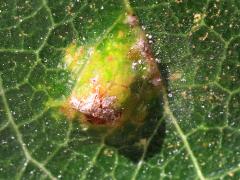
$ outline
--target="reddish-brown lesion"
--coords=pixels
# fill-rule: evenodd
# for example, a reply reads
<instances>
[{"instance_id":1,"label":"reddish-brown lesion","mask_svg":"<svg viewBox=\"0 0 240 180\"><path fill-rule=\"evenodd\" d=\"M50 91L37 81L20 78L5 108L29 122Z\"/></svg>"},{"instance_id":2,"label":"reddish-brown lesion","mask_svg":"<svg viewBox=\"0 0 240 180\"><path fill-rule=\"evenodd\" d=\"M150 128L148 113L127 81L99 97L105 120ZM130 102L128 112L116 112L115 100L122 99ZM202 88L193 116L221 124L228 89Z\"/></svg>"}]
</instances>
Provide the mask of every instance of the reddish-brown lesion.
<instances>
[{"instance_id":1,"label":"reddish-brown lesion","mask_svg":"<svg viewBox=\"0 0 240 180\"><path fill-rule=\"evenodd\" d=\"M121 110L116 108L115 104L118 100L116 96L109 96L107 92L107 88L102 87L99 83L97 78L93 78L92 83L93 87L92 88L92 92L91 92L85 97L80 97L75 95L77 94L73 92L72 95L68 101L71 108L72 109L77 113L81 113L85 118L84 119L89 122L93 124L108 124L115 123L121 116Z\"/></svg>"},{"instance_id":2,"label":"reddish-brown lesion","mask_svg":"<svg viewBox=\"0 0 240 180\"><path fill-rule=\"evenodd\" d=\"M125 21L130 27L140 29L139 34L139 38L135 45L131 48L128 54L128 58L131 60L135 60L140 58L138 57L143 57L147 62L149 67L148 69L151 76L150 78L149 76L151 83L155 86L159 86L162 84L159 70L156 64L153 53L152 54L151 48L149 44L145 35L145 32L140 28L138 19L131 11L127 16L126 20Z\"/></svg>"},{"instance_id":3,"label":"reddish-brown lesion","mask_svg":"<svg viewBox=\"0 0 240 180\"><path fill-rule=\"evenodd\" d=\"M142 55L146 60L149 66L149 71L151 75L150 80L151 78L151 82L154 86L158 86L161 85L162 82L161 81L160 73L155 61L154 57L151 50L149 43L148 44L145 38L144 39L140 39L139 44L139 48L141 49L141 53Z\"/></svg>"},{"instance_id":4,"label":"reddish-brown lesion","mask_svg":"<svg viewBox=\"0 0 240 180\"><path fill-rule=\"evenodd\" d=\"M84 104L89 102L83 102L77 107L73 107L75 110L80 112L85 116L87 121L93 124L108 124L115 123L121 116L121 111L116 109L113 104L114 102L113 98L105 96L97 96L95 97L97 98L93 99L92 105L91 105L87 108L83 107L87 105ZM106 100L109 98L111 100ZM109 101L110 102L105 102L105 101Z\"/></svg>"},{"instance_id":5,"label":"reddish-brown lesion","mask_svg":"<svg viewBox=\"0 0 240 180\"><path fill-rule=\"evenodd\" d=\"M145 60L148 66L148 69L149 79L154 86L158 86L162 84L161 83L160 73L155 61L154 57L151 50L150 46L145 37L144 34L142 34L136 43L130 50L127 55L128 59L134 61L138 60L142 58Z\"/></svg>"},{"instance_id":6,"label":"reddish-brown lesion","mask_svg":"<svg viewBox=\"0 0 240 180\"><path fill-rule=\"evenodd\" d=\"M126 23L132 27L138 26L139 22L137 16L136 16L132 13L128 13L127 18L126 16L125 23Z\"/></svg>"},{"instance_id":7,"label":"reddish-brown lesion","mask_svg":"<svg viewBox=\"0 0 240 180\"><path fill-rule=\"evenodd\" d=\"M92 124L112 125L117 123L119 119L120 119L122 114L122 110L118 109L114 106L114 102L118 100L114 97L107 96L102 94L101 96L96 96L96 98L92 99L91 105L87 108L85 107L87 103L89 103L87 99L82 98L78 98L73 96L70 97L66 103L62 106L61 110L68 118L69 119L74 119L81 114L83 120ZM73 98L75 99L75 103L73 103Z\"/></svg>"},{"instance_id":8,"label":"reddish-brown lesion","mask_svg":"<svg viewBox=\"0 0 240 180\"><path fill-rule=\"evenodd\" d=\"M85 114L84 115L87 121L91 123L92 124L101 124L103 125L116 123L117 120L120 119L121 115L121 112L119 111L117 116L116 117L116 118L111 120L107 118L103 118L95 117L91 115Z\"/></svg>"},{"instance_id":9,"label":"reddish-brown lesion","mask_svg":"<svg viewBox=\"0 0 240 180\"><path fill-rule=\"evenodd\" d=\"M92 88L89 93L88 91L86 97L82 94L76 93L77 90L72 92L71 96L69 98L62 109L64 113L70 118L68 119L73 119L77 116L85 117L80 119L91 124L102 125L114 125L121 124L123 118L124 120L127 112L122 109L122 105L118 98L108 94L108 90L110 87L102 85L97 76L91 79L90 81ZM146 37L144 32L139 26L137 17L131 14L127 16L126 22L134 29L137 29L137 37L136 42L129 51L127 55L127 59L134 61L140 59L144 59L147 65L148 75L148 80L156 87L161 87L161 82L160 73L157 66L149 44ZM116 83L115 81L111 82L112 86L116 85L116 86L126 90L125 88L129 88L129 84L132 83L132 79L127 85ZM83 53L83 49L79 49L77 54L72 60L78 59L78 57ZM110 55L105 58L109 62L114 61L115 57L116 56ZM123 37L124 33L120 31L118 33L118 37ZM141 117L138 118L144 118L141 113ZM72 103L74 99L75 103Z\"/></svg>"},{"instance_id":10,"label":"reddish-brown lesion","mask_svg":"<svg viewBox=\"0 0 240 180\"><path fill-rule=\"evenodd\" d=\"M110 54L107 58L108 61L110 62L114 60L114 57L111 55Z\"/></svg>"}]
</instances>

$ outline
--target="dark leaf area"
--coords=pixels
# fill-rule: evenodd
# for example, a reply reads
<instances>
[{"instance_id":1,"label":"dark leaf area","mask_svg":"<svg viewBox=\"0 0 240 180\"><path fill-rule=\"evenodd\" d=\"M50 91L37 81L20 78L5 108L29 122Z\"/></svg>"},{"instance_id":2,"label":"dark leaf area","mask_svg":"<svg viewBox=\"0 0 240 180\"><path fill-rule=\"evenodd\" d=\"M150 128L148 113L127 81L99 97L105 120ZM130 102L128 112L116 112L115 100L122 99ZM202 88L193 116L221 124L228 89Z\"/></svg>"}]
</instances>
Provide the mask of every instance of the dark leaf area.
<instances>
[{"instance_id":1,"label":"dark leaf area","mask_svg":"<svg viewBox=\"0 0 240 180\"><path fill-rule=\"evenodd\" d=\"M63 68L62 59L66 48L70 43L75 42L80 45L87 44L99 44L102 38L111 38L111 30L118 18L126 12L125 1L118 0L0 0L0 179L154 179L240 179L240 4L239 0L131 0L130 4L139 19L140 24L145 31L162 75L167 92L163 92L163 98L157 101L153 100L149 108L149 115L144 125L137 129L131 124L123 128L113 135L107 137L100 131L84 131L77 122L71 122L61 115L57 106L46 104L54 99L68 96L73 85L68 71Z\"/></svg>"}]
</instances>

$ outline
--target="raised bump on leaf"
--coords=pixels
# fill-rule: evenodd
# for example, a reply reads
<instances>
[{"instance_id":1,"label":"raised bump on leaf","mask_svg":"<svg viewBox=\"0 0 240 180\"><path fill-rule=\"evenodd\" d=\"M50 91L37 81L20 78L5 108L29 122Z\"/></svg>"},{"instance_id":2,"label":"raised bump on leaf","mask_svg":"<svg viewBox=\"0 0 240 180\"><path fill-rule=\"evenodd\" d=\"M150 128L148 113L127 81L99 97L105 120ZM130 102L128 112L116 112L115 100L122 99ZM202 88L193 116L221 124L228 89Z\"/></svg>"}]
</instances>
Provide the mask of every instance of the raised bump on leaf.
<instances>
[{"instance_id":1,"label":"raised bump on leaf","mask_svg":"<svg viewBox=\"0 0 240 180\"><path fill-rule=\"evenodd\" d=\"M147 106L151 99L159 96L159 89L161 85L161 81L159 72L142 29L139 27L137 18L131 14L127 14L121 18L106 38L105 38L97 45L88 45L79 47L73 43L66 50L65 59L65 63L76 83L72 91L70 96L62 108L65 114L71 119L78 116L83 122L87 122L91 124L118 125L129 119L136 122L142 122L147 114Z\"/></svg>"}]
</instances>

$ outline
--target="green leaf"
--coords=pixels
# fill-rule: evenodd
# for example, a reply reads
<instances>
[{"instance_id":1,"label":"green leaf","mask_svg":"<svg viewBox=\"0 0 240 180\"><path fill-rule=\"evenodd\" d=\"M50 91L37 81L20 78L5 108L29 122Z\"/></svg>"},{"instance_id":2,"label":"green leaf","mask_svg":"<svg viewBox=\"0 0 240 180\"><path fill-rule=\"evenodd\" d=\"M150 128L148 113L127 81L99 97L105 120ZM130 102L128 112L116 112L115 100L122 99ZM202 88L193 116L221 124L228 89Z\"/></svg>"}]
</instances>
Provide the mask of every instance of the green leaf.
<instances>
[{"instance_id":1,"label":"green leaf","mask_svg":"<svg viewBox=\"0 0 240 180\"><path fill-rule=\"evenodd\" d=\"M125 0L45 0L17 1L1 0L0 5L0 179L181 179L240 179L240 173L240 40L240 4L238 0L135 0L129 2ZM71 121L62 114L59 105L63 99L68 97L74 85L69 70L65 68L63 62L67 48L74 42L79 46L94 45L101 44L104 39L112 39L112 30L118 23L118 19L130 9L134 11L142 28L145 32L161 73L164 83L162 100L153 100L149 105L149 112L148 117L141 127L137 128L134 124L129 124L119 129L115 134L108 136L101 129L87 130L77 121Z\"/></svg>"}]
</instances>

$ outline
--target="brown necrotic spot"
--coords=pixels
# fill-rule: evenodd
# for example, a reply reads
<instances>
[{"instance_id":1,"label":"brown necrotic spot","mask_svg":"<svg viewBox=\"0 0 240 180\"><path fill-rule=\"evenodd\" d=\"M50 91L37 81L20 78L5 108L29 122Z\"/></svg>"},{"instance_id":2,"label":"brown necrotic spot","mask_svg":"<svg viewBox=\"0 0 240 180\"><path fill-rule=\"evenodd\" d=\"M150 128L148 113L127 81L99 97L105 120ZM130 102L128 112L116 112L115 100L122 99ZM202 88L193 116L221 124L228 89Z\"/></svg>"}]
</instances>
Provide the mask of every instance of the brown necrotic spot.
<instances>
[{"instance_id":1,"label":"brown necrotic spot","mask_svg":"<svg viewBox=\"0 0 240 180\"><path fill-rule=\"evenodd\" d=\"M98 93L92 93L86 98L82 98L80 101L78 98L74 97L71 98L70 103L73 109L84 114L86 118L90 123L97 124L104 124L113 123L119 119L121 115L121 111L114 108L114 104L117 99L115 96L103 96Z\"/></svg>"},{"instance_id":2,"label":"brown necrotic spot","mask_svg":"<svg viewBox=\"0 0 240 180\"><path fill-rule=\"evenodd\" d=\"M74 73L74 78L78 79L75 86L63 107L64 113L71 119L79 118L80 121L87 122L93 124L112 125L117 126L126 122L126 120L135 121L139 121L145 117L147 113L145 109L141 110L140 105L145 106L154 94L145 94L146 91L155 93L155 89L161 86L161 80L159 71L144 32L139 26L137 17L130 13L127 14L124 22L121 26L122 29L118 29L112 39L106 39L99 49L93 49L89 47L79 48L75 46L71 46L66 54L70 54L67 58L71 68L68 68ZM82 66L79 66L84 59L88 60L82 71ZM123 40L126 34L130 34L128 41ZM137 91L132 92L132 87L136 85ZM138 68L134 69L136 63L139 63ZM140 82L141 86L137 86L135 82ZM76 58L78 63L74 63ZM144 83L144 81L151 82L149 83ZM128 44L122 44L126 42ZM81 69L80 76L79 73Z\"/></svg>"},{"instance_id":3,"label":"brown necrotic spot","mask_svg":"<svg viewBox=\"0 0 240 180\"><path fill-rule=\"evenodd\" d=\"M129 24L131 27L137 26L138 24L138 18L134 15L131 13L132 14L128 14L125 20L125 23Z\"/></svg>"}]
</instances>

